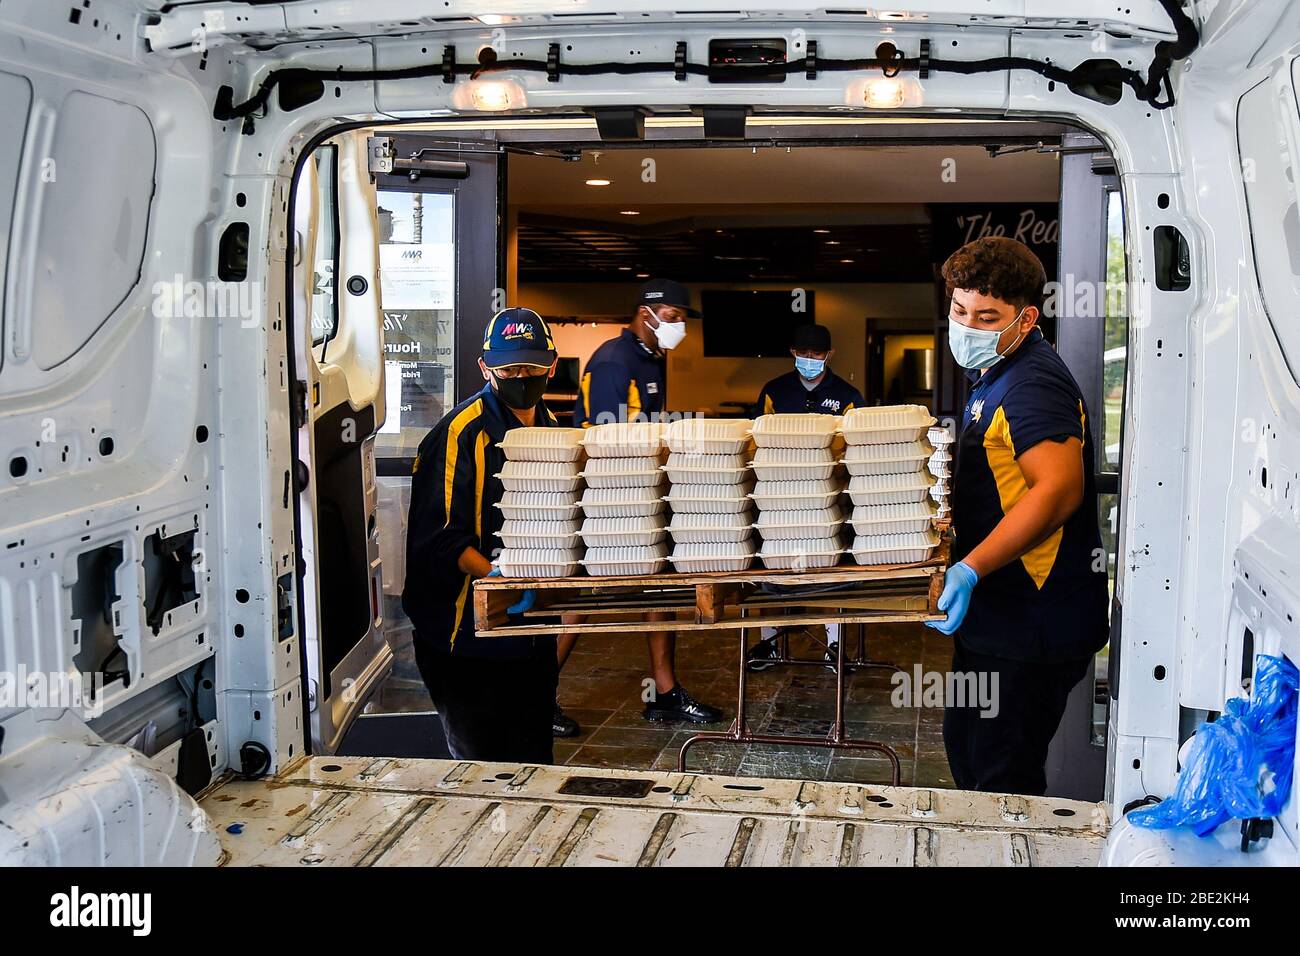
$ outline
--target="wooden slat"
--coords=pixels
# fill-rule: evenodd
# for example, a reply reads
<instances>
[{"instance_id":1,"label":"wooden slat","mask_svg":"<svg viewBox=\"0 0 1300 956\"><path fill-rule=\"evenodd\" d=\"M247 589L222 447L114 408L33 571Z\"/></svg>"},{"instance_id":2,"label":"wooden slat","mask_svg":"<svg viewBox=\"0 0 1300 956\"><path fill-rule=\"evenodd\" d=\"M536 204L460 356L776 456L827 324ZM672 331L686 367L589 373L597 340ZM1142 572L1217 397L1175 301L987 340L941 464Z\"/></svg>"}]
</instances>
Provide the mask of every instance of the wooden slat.
<instances>
[{"instance_id":1,"label":"wooden slat","mask_svg":"<svg viewBox=\"0 0 1300 956\"><path fill-rule=\"evenodd\" d=\"M476 631L485 631L505 625L508 619L506 608L518 601L517 592L513 590L498 591L473 587L473 605Z\"/></svg>"},{"instance_id":2,"label":"wooden slat","mask_svg":"<svg viewBox=\"0 0 1300 956\"><path fill-rule=\"evenodd\" d=\"M917 605L916 609L861 611L844 614L778 615L751 615L743 618L729 617L714 623L645 621L620 621L572 624L533 624L505 626L478 632L477 636L483 638L511 636L535 636L564 633L583 634L636 634L666 630L679 632L712 630L720 632L740 627L781 626L788 627L836 622L843 623L890 623L924 621L942 619L944 615L932 613L925 608L925 597L919 596L913 599Z\"/></svg>"},{"instance_id":3,"label":"wooden slat","mask_svg":"<svg viewBox=\"0 0 1300 956\"><path fill-rule=\"evenodd\" d=\"M922 564L875 567L864 567L851 564L842 564L832 568L797 571L770 570L757 567L738 572L721 572L693 574L670 572L653 575L547 578L500 577L480 578L474 581L475 590L513 590L528 588L537 590L580 587L591 588L609 588L622 587L642 589L717 583L767 583L790 586L803 584L824 585L870 580L882 580L927 578L947 563L947 548L945 544L939 548L932 559Z\"/></svg>"},{"instance_id":4,"label":"wooden slat","mask_svg":"<svg viewBox=\"0 0 1300 956\"><path fill-rule=\"evenodd\" d=\"M696 623L710 624L715 623L724 617L727 605L735 605L743 587L737 583L710 583L699 585L696 589Z\"/></svg>"},{"instance_id":5,"label":"wooden slat","mask_svg":"<svg viewBox=\"0 0 1300 956\"><path fill-rule=\"evenodd\" d=\"M928 590L928 608L933 613L938 614L938 601L942 593L945 577L944 573L935 573L930 579Z\"/></svg>"},{"instance_id":6,"label":"wooden slat","mask_svg":"<svg viewBox=\"0 0 1300 956\"><path fill-rule=\"evenodd\" d=\"M922 593L918 590L907 592L901 591L878 595L864 595L842 598L815 598L797 599L774 596L762 599L748 598L740 601L734 606L748 610L771 610L797 608L823 608L835 610L868 610L879 609L882 599L893 597L919 597ZM669 613L690 611L693 607L688 598L689 592L685 592L682 601L672 604L664 603L622 604L618 606L562 603L546 610L527 611L524 617L543 617L561 613L579 616L608 616L641 615L653 612Z\"/></svg>"}]
</instances>

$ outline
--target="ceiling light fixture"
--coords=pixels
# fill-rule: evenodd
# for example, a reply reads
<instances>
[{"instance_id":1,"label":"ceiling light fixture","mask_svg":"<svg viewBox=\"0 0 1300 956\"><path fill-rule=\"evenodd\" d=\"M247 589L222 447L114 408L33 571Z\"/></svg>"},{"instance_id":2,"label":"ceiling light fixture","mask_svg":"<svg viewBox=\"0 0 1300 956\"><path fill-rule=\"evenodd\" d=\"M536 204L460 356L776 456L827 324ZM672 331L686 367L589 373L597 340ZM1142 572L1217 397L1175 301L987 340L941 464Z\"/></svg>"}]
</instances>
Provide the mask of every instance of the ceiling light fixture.
<instances>
[{"instance_id":1,"label":"ceiling light fixture","mask_svg":"<svg viewBox=\"0 0 1300 956\"><path fill-rule=\"evenodd\" d=\"M517 81L510 79L474 79L467 82L457 84L453 92L453 104L457 109L496 112L525 108L527 104L526 96L523 88Z\"/></svg>"},{"instance_id":2,"label":"ceiling light fixture","mask_svg":"<svg viewBox=\"0 0 1300 956\"><path fill-rule=\"evenodd\" d=\"M595 187L603 187L611 185L611 181L607 179L594 178L585 180L585 185Z\"/></svg>"},{"instance_id":3,"label":"ceiling light fixture","mask_svg":"<svg viewBox=\"0 0 1300 956\"><path fill-rule=\"evenodd\" d=\"M640 212L636 210L621 210L620 213L622 215L629 216L633 216L640 215Z\"/></svg>"}]
</instances>

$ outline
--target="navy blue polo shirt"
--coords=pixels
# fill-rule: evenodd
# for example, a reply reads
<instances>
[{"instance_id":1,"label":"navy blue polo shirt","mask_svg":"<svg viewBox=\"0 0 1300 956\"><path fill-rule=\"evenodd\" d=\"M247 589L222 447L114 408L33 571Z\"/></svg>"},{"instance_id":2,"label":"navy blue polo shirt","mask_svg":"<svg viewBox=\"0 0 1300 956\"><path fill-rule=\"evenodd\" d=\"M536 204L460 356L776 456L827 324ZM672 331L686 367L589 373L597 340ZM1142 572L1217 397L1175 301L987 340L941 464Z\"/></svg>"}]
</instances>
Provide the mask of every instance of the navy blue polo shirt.
<instances>
[{"instance_id":1,"label":"navy blue polo shirt","mask_svg":"<svg viewBox=\"0 0 1300 956\"><path fill-rule=\"evenodd\" d=\"M580 381L579 397L574 413L574 422L582 427L615 422L655 420L665 408L665 361L662 353L646 348L629 328L625 328L620 334L599 346L589 359Z\"/></svg>"},{"instance_id":2,"label":"navy blue polo shirt","mask_svg":"<svg viewBox=\"0 0 1300 956\"><path fill-rule=\"evenodd\" d=\"M420 443L413 469L407 527L407 563L402 602L419 640L436 652L474 658L521 658L555 653L554 638L503 637L475 638L470 577L458 568L459 557L470 546L491 560L499 551L503 513L496 507L505 492L498 475L506 460L499 444L508 430L522 426L517 417L502 403L489 384L446 414ZM535 426L555 426L557 421L543 403L538 403Z\"/></svg>"},{"instance_id":3,"label":"navy blue polo shirt","mask_svg":"<svg viewBox=\"0 0 1300 956\"><path fill-rule=\"evenodd\" d=\"M812 390L805 388L802 378L796 369L769 381L761 390L756 406L756 414L791 413L819 413L841 415L853 408L863 406L865 402L860 391L828 368L821 381Z\"/></svg>"},{"instance_id":4,"label":"navy blue polo shirt","mask_svg":"<svg viewBox=\"0 0 1300 956\"><path fill-rule=\"evenodd\" d=\"M1023 661L1058 661L1087 657L1106 644L1108 630L1106 561L1100 538L1090 421L1082 393L1065 364L1036 328L1017 350L982 374L971 372L973 387L964 411L951 499L955 543L952 560L960 560L982 542L1029 489L1016 459L1042 441L1082 440L1084 499L1062 527L1017 560L983 577L974 588L970 609L955 637L973 651Z\"/></svg>"}]
</instances>

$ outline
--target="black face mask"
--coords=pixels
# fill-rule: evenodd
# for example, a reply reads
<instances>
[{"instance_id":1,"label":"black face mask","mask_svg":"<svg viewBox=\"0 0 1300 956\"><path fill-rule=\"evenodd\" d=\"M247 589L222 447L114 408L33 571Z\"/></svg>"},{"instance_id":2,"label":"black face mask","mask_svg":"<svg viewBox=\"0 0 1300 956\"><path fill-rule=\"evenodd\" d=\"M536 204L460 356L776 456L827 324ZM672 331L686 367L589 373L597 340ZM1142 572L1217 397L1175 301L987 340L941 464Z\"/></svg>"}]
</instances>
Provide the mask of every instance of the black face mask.
<instances>
[{"instance_id":1,"label":"black face mask","mask_svg":"<svg viewBox=\"0 0 1300 956\"><path fill-rule=\"evenodd\" d=\"M492 377L495 390L503 402L513 409L522 411L534 408L541 400L549 380L549 375L521 376L510 378L502 378L493 373Z\"/></svg>"}]
</instances>

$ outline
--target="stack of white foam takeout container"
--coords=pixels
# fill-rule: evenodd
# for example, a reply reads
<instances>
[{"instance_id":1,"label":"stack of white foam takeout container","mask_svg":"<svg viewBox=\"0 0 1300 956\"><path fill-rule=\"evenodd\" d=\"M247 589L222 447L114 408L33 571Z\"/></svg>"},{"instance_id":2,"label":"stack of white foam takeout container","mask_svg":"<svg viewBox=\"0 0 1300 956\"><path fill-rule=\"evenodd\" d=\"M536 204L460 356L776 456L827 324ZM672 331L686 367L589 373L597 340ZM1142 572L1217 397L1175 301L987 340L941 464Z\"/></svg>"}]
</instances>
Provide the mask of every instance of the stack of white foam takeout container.
<instances>
[{"instance_id":1,"label":"stack of white foam takeout container","mask_svg":"<svg viewBox=\"0 0 1300 956\"><path fill-rule=\"evenodd\" d=\"M509 430L499 445L507 460L498 476L506 490L497 506L505 518L499 534L503 547L495 563L504 577L561 577L578 573L583 549L579 536L583 429L547 427L520 427Z\"/></svg>"},{"instance_id":2,"label":"stack of white foam takeout container","mask_svg":"<svg viewBox=\"0 0 1300 956\"><path fill-rule=\"evenodd\" d=\"M949 484L952 475L953 461L952 449L955 439L952 429L942 426L930 427L928 434L928 440L935 449L929 460L929 472L937 479L929 492L937 507L936 519L944 519L950 517L949 495Z\"/></svg>"},{"instance_id":3,"label":"stack of white foam takeout container","mask_svg":"<svg viewBox=\"0 0 1300 956\"><path fill-rule=\"evenodd\" d=\"M937 510L930 497L935 480L926 469L935 450L926 437L935 420L924 406L913 405L856 408L845 414L841 429L846 444L843 461L850 475L849 491L854 507L850 518L855 534L850 552L859 565L908 564L927 560L940 541L932 526Z\"/></svg>"},{"instance_id":4,"label":"stack of white foam takeout container","mask_svg":"<svg viewBox=\"0 0 1300 956\"><path fill-rule=\"evenodd\" d=\"M587 485L581 500L583 519L579 532L587 549L582 563L588 574L598 576L655 574L664 568L668 553L665 508L662 498L665 476L661 468L663 461L663 424L656 422L600 424L587 429L581 441L588 457L582 475Z\"/></svg>"},{"instance_id":5,"label":"stack of white foam takeout container","mask_svg":"<svg viewBox=\"0 0 1300 956\"><path fill-rule=\"evenodd\" d=\"M674 545L670 559L676 571L686 573L741 571L751 566L755 552L751 529L752 511L748 495L754 486L748 463L752 421L745 419L681 419L667 426L665 435L670 454L664 467L670 481L668 500L673 514L668 528Z\"/></svg>"},{"instance_id":6,"label":"stack of white foam takeout container","mask_svg":"<svg viewBox=\"0 0 1300 956\"><path fill-rule=\"evenodd\" d=\"M751 495L759 510L755 526L763 540L759 555L768 569L800 569L832 567L840 561L844 552L842 508L839 503L845 485L837 461L837 416L810 413L764 415L755 420L752 434L757 447L751 465L758 480Z\"/></svg>"}]
</instances>

